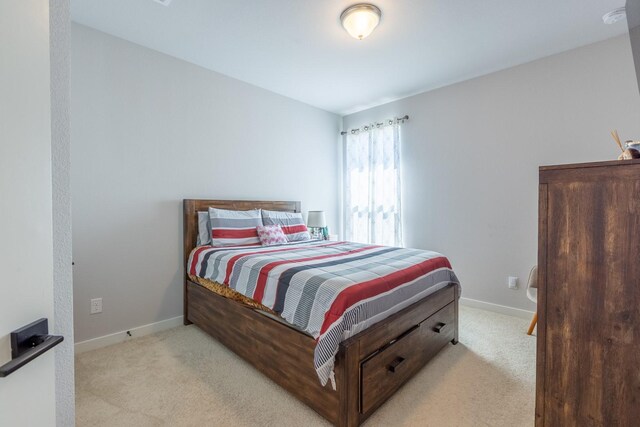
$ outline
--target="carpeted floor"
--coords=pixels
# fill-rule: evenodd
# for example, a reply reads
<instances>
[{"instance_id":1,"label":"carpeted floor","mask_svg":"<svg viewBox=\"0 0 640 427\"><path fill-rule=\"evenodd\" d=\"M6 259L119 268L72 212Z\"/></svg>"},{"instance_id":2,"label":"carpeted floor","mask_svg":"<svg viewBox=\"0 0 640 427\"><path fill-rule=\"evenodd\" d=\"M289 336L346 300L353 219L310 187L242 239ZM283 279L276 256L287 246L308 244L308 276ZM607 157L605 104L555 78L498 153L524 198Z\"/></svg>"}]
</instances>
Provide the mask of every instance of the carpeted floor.
<instances>
[{"instance_id":1,"label":"carpeted floor","mask_svg":"<svg viewBox=\"0 0 640 427\"><path fill-rule=\"evenodd\" d=\"M78 355L76 361L77 426L329 426L327 422L196 327L180 327ZM364 426L532 426L534 421L535 360L535 337L524 334L529 323L525 320L461 306L460 344L446 348L369 419Z\"/></svg>"}]
</instances>

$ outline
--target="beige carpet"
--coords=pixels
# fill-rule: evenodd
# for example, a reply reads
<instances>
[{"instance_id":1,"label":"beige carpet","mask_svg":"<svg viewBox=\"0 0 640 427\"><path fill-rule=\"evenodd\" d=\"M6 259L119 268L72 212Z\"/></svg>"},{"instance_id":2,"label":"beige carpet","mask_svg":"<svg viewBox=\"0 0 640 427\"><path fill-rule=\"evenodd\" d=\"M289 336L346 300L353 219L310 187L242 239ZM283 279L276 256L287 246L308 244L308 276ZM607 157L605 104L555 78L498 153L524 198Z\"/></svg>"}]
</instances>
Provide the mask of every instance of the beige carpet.
<instances>
[{"instance_id":1,"label":"beige carpet","mask_svg":"<svg viewBox=\"0 0 640 427\"><path fill-rule=\"evenodd\" d=\"M105 348L76 356L77 426L328 426L327 422L196 327L180 327ZM446 348L366 422L365 426L532 426L534 418L535 338L525 335L528 321L461 306L460 344Z\"/></svg>"}]
</instances>

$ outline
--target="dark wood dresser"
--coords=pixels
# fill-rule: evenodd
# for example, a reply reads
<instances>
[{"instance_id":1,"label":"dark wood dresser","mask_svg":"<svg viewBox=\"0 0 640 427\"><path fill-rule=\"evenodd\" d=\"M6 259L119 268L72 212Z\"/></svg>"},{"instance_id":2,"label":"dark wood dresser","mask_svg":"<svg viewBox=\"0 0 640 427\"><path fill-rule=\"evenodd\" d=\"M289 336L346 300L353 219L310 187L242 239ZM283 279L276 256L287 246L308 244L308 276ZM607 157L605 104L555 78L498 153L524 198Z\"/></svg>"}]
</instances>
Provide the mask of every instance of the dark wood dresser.
<instances>
[{"instance_id":1,"label":"dark wood dresser","mask_svg":"<svg viewBox=\"0 0 640 427\"><path fill-rule=\"evenodd\" d=\"M536 426L640 426L640 160L631 160L544 167L540 168L539 202L538 307Z\"/></svg>"}]
</instances>

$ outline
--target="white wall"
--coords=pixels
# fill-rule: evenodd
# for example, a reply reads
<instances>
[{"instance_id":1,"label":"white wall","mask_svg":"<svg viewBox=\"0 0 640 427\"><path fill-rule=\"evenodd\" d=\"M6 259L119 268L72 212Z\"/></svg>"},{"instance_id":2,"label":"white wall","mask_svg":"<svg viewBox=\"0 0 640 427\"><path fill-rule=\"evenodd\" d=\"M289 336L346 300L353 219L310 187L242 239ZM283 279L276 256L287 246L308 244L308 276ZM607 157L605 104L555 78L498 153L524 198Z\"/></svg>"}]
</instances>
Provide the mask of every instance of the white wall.
<instances>
[{"instance_id":1,"label":"white wall","mask_svg":"<svg viewBox=\"0 0 640 427\"><path fill-rule=\"evenodd\" d=\"M616 127L624 139L640 139L640 102L628 37L622 36L458 84L418 95L344 117L344 128L349 129L373 121L406 114L411 115L402 132L405 239L406 246L431 249L444 253L450 258L463 284L463 297L529 310L535 308L526 298L524 290L529 269L537 261L537 204L538 166L543 165L615 159L619 154L608 132ZM520 277L521 290L507 290L506 278L509 274Z\"/></svg>"},{"instance_id":2,"label":"white wall","mask_svg":"<svg viewBox=\"0 0 640 427\"><path fill-rule=\"evenodd\" d=\"M42 317L48 317L50 326L54 320L53 283L52 204L50 63L49 26L49 2L45 0L24 0L20 1L0 0L0 106L0 293L0 365L11 360L9 333ZM0 426L55 426L55 349L41 356L5 378L0 378Z\"/></svg>"},{"instance_id":3,"label":"white wall","mask_svg":"<svg viewBox=\"0 0 640 427\"><path fill-rule=\"evenodd\" d=\"M72 104L72 171L75 338L80 341L182 315L182 198L301 200L303 210L326 210L331 226L338 227L339 132L342 120L337 116L80 25L72 24L71 100ZM103 314L89 315L90 298L103 297Z\"/></svg>"}]
</instances>

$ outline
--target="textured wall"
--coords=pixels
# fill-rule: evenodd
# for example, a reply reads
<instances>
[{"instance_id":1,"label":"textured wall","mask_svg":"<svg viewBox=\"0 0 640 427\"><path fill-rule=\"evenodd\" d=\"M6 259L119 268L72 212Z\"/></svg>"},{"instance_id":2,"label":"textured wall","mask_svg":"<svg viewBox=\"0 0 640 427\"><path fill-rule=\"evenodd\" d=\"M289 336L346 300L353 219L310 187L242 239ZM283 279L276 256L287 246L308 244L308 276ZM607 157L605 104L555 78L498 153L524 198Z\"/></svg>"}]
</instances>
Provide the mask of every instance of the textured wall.
<instances>
[{"instance_id":1,"label":"textured wall","mask_svg":"<svg viewBox=\"0 0 640 427\"><path fill-rule=\"evenodd\" d=\"M301 200L303 210L326 210L330 227L338 228L339 133L341 121L338 116L134 44L79 25L72 24L72 172L75 328L77 342L182 315L182 198ZM104 312L96 315L89 315L90 298L103 297Z\"/></svg>"},{"instance_id":2,"label":"textured wall","mask_svg":"<svg viewBox=\"0 0 640 427\"><path fill-rule=\"evenodd\" d=\"M70 0L50 0L51 116L53 208L53 258L54 314L53 332L65 336L65 341L56 348L56 425L60 427L74 425L75 421L74 356L73 321L73 305L71 229L71 177L70 116L70 43L71 26L70 17Z\"/></svg>"},{"instance_id":3,"label":"textured wall","mask_svg":"<svg viewBox=\"0 0 640 427\"><path fill-rule=\"evenodd\" d=\"M405 245L436 250L449 256L463 284L463 297L530 310L534 307L526 298L524 289L530 267L537 262L537 222L538 166L543 165L615 159L618 154L609 134L616 127L624 139L640 139L640 101L628 37L622 36L437 90L421 94L344 117L344 129L392 116L408 114L412 118L403 127L403 148L404 231ZM520 291L507 289L506 278L509 274L520 277Z\"/></svg>"}]
</instances>

